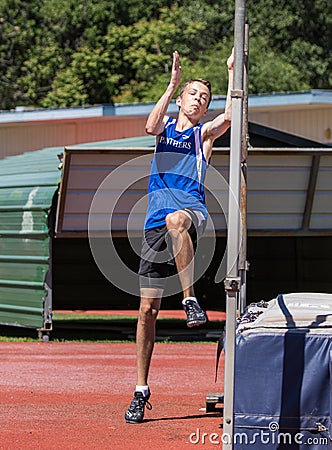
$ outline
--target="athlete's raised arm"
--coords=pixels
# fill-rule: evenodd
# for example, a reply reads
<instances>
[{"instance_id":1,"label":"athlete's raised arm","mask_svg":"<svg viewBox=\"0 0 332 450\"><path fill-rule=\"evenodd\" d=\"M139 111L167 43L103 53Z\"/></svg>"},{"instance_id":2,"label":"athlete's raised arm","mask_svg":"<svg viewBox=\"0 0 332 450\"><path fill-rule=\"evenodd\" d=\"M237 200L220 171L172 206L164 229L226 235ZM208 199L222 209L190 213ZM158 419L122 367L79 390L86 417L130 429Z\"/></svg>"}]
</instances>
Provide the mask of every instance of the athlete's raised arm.
<instances>
[{"instance_id":1,"label":"athlete's raised arm","mask_svg":"<svg viewBox=\"0 0 332 450\"><path fill-rule=\"evenodd\" d=\"M205 123L202 128L202 133L203 147L205 158L209 160L212 150L214 140L224 134L230 126L231 122L231 108L232 104L231 97L231 92L233 88L233 77L234 55L234 48L231 54L227 61L228 73L228 87L226 99L225 111L219 115L211 121Z\"/></svg>"},{"instance_id":2,"label":"athlete's raised arm","mask_svg":"<svg viewBox=\"0 0 332 450\"><path fill-rule=\"evenodd\" d=\"M178 52L174 50L173 55L173 59L171 79L169 84L161 98L158 101L151 112L148 118L146 125L146 131L148 134L157 135L161 134L164 128L165 123L167 119L166 113L169 105L181 81L181 71L180 58Z\"/></svg>"}]
</instances>

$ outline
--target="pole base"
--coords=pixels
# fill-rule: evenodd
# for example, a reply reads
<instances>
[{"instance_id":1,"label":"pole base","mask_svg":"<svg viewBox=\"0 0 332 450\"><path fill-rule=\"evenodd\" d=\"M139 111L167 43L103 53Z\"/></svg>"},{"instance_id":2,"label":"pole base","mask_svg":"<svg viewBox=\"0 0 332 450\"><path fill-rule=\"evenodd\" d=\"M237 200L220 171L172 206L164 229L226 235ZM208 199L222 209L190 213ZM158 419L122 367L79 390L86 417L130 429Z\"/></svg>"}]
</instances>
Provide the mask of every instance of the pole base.
<instances>
[{"instance_id":1,"label":"pole base","mask_svg":"<svg viewBox=\"0 0 332 450\"><path fill-rule=\"evenodd\" d=\"M206 397L206 412L212 412L223 411L224 398L224 394L220 393L208 393Z\"/></svg>"}]
</instances>

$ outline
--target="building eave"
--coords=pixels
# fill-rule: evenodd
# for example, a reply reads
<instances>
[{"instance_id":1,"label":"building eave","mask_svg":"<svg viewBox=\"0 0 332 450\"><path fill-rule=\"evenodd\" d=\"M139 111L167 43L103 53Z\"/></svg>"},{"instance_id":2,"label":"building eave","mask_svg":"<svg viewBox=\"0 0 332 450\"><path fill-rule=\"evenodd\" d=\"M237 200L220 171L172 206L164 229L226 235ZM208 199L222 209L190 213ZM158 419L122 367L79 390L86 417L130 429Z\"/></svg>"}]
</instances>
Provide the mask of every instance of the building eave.
<instances>
[{"instance_id":1,"label":"building eave","mask_svg":"<svg viewBox=\"0 0 332 450\"><path fill-rule=\"evenodd\" d=\"M149 114L152 110L155 104L153 101L146 103L120 104L108 104L80 107L76 107L49 109L26 109L19 107L12 111L0 111L0 123L13 123L20 122L65 120L91 118L95 117L134 116L144 116ZM330 107L332 104L332 90L313 90L309 91L263 94L257 94L249 95L248 102L249 110L253 111L269 109L292 109L300 106L323 107ZM222 110L225 108L226 96L215 96L212 101L210 107L210 111ZM169 105L168 113L173 114L179 110L174 100Z\"/></svg>"}]
</instances>

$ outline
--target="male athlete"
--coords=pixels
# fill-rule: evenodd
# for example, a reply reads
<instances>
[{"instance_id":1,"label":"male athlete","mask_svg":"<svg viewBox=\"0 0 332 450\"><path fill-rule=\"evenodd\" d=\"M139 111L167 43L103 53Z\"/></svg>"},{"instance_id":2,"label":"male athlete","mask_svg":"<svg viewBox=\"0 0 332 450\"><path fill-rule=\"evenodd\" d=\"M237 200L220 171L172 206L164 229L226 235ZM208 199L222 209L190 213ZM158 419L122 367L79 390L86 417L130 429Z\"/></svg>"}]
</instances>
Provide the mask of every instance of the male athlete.
<instances>
[{"instance_id":1,"label":"male athlete","mask_svg":"<svg viewBox=\"0 0 332 450\"><path fill-rule=\"evenodd\" d=\"M186 313L188 327L203 325L207 319L195 296L193 285L193 261L196 242L203 233L208 215L205 202L204 189L204 177L211 154L214 140L226 132L230 126L231 116L231 93L233 81L233 68L234 56L233 51L227 62L229 78L225 111L211 121L201 124L201 120L208 110L212 95L209 81L202 79L193 79L184 84L175 102L179 109L177 120L166 115L169 104L181 81L181 68L179 54L174 51L171 79L166 90L153 109L147 120L146 132L156 136L156 147L149 180L148 195L148 209L146 215L139 273L141 299L138 318L136 340L137 362L137 383L132 402L125 414L125 420L129 423L139 423L143 421L145 407L152 409L149 400L148 373L155 340L155 325L166 280L177 270L183 293L182 306Z\"/></svg>"}]
</instances>

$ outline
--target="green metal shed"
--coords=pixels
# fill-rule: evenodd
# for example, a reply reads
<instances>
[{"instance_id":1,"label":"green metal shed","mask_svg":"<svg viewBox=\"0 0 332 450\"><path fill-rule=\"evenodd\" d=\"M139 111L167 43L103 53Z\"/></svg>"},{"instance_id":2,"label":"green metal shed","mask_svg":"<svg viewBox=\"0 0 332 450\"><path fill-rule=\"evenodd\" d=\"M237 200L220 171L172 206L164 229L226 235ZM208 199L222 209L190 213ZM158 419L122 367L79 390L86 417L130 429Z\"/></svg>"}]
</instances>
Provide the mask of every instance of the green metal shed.
<instances>
[{"instance_id":1,"label":"green metal shed","mask_svg":"<svg viewBox=\"0 0 332 450\"><path fill-rule=\"evenodd\" d=\"M10 157L0 160L0 308L0 324L28 327L37 329L42 333L52 327L51 312L51 290L46 281L49 265L49 252L50 238L48 232L47 217L51 202L60 180L59 160L57 156L63 148L48 148L41 150Z\"/></svg>"}]
</instances>

